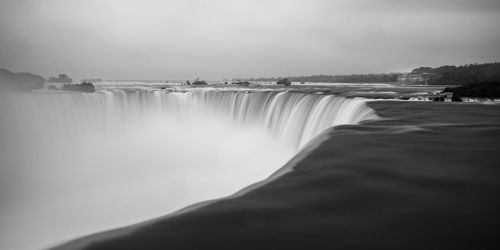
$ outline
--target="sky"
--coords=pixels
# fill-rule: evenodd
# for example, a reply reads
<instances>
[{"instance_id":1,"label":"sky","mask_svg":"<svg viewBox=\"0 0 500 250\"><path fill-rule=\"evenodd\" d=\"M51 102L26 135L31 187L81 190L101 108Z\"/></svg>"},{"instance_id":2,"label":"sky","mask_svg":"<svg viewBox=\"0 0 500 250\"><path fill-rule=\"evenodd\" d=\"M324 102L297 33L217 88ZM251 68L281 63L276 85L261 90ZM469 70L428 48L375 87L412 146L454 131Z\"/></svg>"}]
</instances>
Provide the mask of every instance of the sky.
<instances>
[{"instance_id":1,"label":"sky","mask_svg":"<svg viewBox=\"0 0 500 250\"><path fill-rule=\"evenodd\" d=\"M115 79L193 79L198 77L209 80L228 79L243 77L295 76L300 75L403 72L422 66L459 65L500 61L500 1L494 0L201 0L0 0L0 68L6 68L16 72L33 72L46 77L66 73L75 79L90 78Z\"/></svg>"}]
</instances>

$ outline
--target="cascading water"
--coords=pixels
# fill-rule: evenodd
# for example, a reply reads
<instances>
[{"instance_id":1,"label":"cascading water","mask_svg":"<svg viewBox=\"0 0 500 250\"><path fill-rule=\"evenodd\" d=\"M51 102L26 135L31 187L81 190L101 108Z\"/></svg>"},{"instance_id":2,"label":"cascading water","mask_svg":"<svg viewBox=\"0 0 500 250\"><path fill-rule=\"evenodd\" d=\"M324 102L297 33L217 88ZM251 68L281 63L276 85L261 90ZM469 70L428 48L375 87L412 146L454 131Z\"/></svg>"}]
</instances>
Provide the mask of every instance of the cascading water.
<instances>
[{"instance_id":1,"label":"cascading water","mask_svg":"<svg viewBox=\"0 0 500 250\"><path fill-rule=\"evenodd\" d=\"M153 91L153 95L135 92L141 103L152 104L156 110L164 111L168 114L175 114L180 115L202 110L228 116L234 121L242 125L256 125L266 128L281 140L285 140L285 144L297 149L322 131L332 126L344 124L354 124L363 120L377 118L372 109L366 107L364 100L359 98L350 99L328 95L305 94L301 93L245 91L201 91L179 92L167 92ZM126 94L122 92L122 99L127 100Z\"/></svg>"},{"instance_id":2,"label":"cascading water","mask_svg":"<svg viewBox=\"0 0 500 250\"><path fill-rule=\"evenodd\" d=\"M265 178L278 169L312 138L331 126L343 124L352 124L377 117L362 99L350 99L328 95L267 91L201 90L182 92L112 89L91 93L50 93L2 95L0 99L0 249L36 249L86 234L129 224L169 213L195 202L229 195L250 184ZM32 239L26 241L26 234Z\"/></svg>"}]
</instances>

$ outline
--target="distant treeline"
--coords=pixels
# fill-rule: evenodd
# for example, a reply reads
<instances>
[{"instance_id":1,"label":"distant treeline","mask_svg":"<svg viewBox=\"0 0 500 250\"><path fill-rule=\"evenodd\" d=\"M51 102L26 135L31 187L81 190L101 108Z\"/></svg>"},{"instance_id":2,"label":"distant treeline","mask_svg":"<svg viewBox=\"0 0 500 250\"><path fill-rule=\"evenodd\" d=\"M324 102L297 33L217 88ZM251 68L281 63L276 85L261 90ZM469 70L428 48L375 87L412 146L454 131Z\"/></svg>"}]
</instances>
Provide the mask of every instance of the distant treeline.
<instances>
[{"instance_id":1,"label":"distant treeline","mask_svg":"<svg viewBox=\"0 0 500 250\"><path fill-rule=\"evenodd\" d=\"M285 77L289 80L293 82L313 82L336 83L374 83L393 82L397 81L398 74L353 74L349 75L324 75L302 76ZM257 78L243 79L243 81L255 81L276 82L284 78L280 77L275 78Z\"/></svg>"},{"instance_id":2,"label":"distant treeline","mask_svg":"<svg viewBox=\"0 0 500 250\"><path fill-rule=\"evenodd\" d=\"M429 73L433 75L428 82L428 84L439 85L461 85L481 82L485 82L500 81L500 63L487 63L485 64L472 64L460 66L442 66L437 68L425 67L421 67L413 70L412 73Z\"/></svg>"},{"instance_id":3,"label":"distant treeline","mask_svg":"<svg viewBox=\"0 0 500 250\"><path fill-rule=\"evenodd\" d=\"M411 73L417 73L426 74L430 77L426 84L441 85L461 85L470 83L492 81L500 81L500 63L487 63L485 64L471 64L460 66L443 66L435 68L427 67L421 67L413 70ZM293 82L317 82L340 83L377 83L398 82L398 76L403 75L402 73L388 73L386 74L362 74L340 75L323 75L301 76L290 76L286 78ZM286 77L270 77L271 78L261 78L239 79L241 81L259 81L276 82Z\"/></svg>"},{"instance_id":4,"label":"distant treeline","mask_svg":"<svg viewBox=\"0 0 500 250\"><path fill-rule=\"evenodd\" d=\"M480 97L491 98L491 99L500 97L500 81L486 81L484 82L479 82L469 83L458 87L452 88L445 88L442 92L451 92L454 96L459 97Z\"/></svg>"},{"instance_id":5,"label":"distant treeline","mask_svg":"<svg viewBox=\"0 0 500 250\"><path fill-rule=\"evenodd\" d=\"M6 69L0 68L0 88L5 88L11 90L25 90L38 89L43 88L45 83L45 79L41 76L30 73L23 72L21 73L15 73L10 71Z\"/></svg>"}]
</instances>

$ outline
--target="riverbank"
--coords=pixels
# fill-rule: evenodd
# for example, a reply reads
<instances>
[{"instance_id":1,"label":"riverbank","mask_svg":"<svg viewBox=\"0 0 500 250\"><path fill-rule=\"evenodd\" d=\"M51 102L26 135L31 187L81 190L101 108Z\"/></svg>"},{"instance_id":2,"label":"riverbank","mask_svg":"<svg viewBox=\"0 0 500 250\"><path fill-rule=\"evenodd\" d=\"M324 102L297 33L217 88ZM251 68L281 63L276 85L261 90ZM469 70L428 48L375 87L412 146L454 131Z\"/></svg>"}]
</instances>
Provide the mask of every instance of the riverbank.
<instances>
[{"instance_id":1,"label":"riverbank","mask_svg":"<svg viewBox=\"0 0 500 250\"><path fill-rule=\"evenodd\" d=\"M293 171L264 186L239 197L219 201L194 211L139 226L117 230L112 234L100 234L64 245L55 249L107 249L324 249L330 248L351 249L370 248L382 249L473 248L497 245L494 229L500 221L498 214L500 207L497 197L500 187L498 182L500 161L496 155L499 151L500 127L500 105L494 105L417 102L399 102L381 101L368 104L384 119L357 125L341 126L327 132L330 138L324 142L314 151L296 164Z\"/></svg>"}]
</instances>

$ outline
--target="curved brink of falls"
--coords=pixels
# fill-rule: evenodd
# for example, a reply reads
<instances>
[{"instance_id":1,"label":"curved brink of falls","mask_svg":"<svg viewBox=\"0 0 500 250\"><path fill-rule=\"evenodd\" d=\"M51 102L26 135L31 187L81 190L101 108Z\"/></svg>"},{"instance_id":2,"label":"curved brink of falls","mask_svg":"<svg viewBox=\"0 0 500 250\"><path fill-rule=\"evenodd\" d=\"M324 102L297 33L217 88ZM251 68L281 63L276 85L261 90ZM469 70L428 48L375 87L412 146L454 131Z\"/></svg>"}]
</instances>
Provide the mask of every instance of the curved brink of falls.
<instances>
[{"instance_id":1,"label":"curved brink of falls","mask_svg":"<svg viewBox=\"0 0 500 250\"><path fill-rule=\"evenodd\" d=\"M301 148L310 140L329 127L345 124L355 124L365 120L377 118L375 112L365 105L365 100L360 98L351 99L329 95L321 95L298 93L276 92L249 92L215 91L177 92L168 93L155 91L155 106L161 109L166 109L168 113L177 112L183 113L193 109L199 110L208 109L230 115L234 121L244 125L254 124L266 127L277 137L297 149ZM151 101L146 98L146 103Z\"/></svg>"},{"instance_id":2,"label":"curved brink of falls","mask_svg":"<svg viewBox=\"0 0 500 250\"><path fill-rule=\"evenodd\" d=\"M142 116L152 113L160 113L178 118L191 114L200 113L227 116L240 125L254 125L266 127L273 135L281 140L286 145L298 149L304 146L307 142L326 129L333 126L347 124L355 124L363 120L376 119L377 116L373 110L365 105L365 100L361 98L348 98L325 95L279 92L202 91L180 92L106 90L93 94L45 94L18 96L10 97L16 100L3 107L11 113L21 112L21 116L29 116L29 123L45 124L42 132L26 125L22 119L27 117L18 117L18 123L11 122L10 126L21 126L23 133L31 132L30 136L47 138L51 140L54 136L61 135L65 136L95 129L113 129L118 123L125 122L133 116Z\"/></svg>"},{"instance_id":3,"label":"curved brink of falls","mask_svg":"<svg viewBox=\"0 0 500 250\"><path fill-rule=\"evenodd\" d=\"M125 225L173 211L195 202L229 195L252 183L251 189L267 183L259 181L274 173L268 182L293 168L293 160L276 173L276 165L282 165L302 148L296 159L314 147L305 145L324 130L335 125L354 124L364 120L378 118L373 110L365 105L365 100L323 95L283 92L215 91L170 92L141 90L135 91L115 89L101 91L91 94L83 93L29 94L7 95L0 97L0 162L2 166L0 176L1 184L11 188L0 191L0 197L2 234L16 244L15 238L25 235L22 228L17 231L9 227L24 219L28 223L55 211L54 206L64 209L69 218L78 217L65 210L90 206L86 209L111 209L97 213L112 213L115 217L114 211L126 210L131 203L124 203L123 199L134 199L135 202L157 210L148 212L146 218L123 221L121 217L117 217L115 222L104 225L92 225L82 230L60 235L46 228L56 228L54 220L47 216L47 221L38 222L40 230L31 233L40 235L40 242L34 239L29 242L38 248L81 235ZM199 185L186 190L210 189L209 185L233 181L229 187L222 186L207 196L196 195L186 201L186 193L177 193L178 183L169 183L170 179L186 177L195 182L181 185ZM170 208L163 207L156 200L167 195ZM222 163L210 155L222 153L224 158L235 158ZM102 203L100 207L92 208L93 200L86 200L89 196ZM78 226L60 217L61 224L70 224L71 231ZM259 131L268 131L272 141ZM138 207L129 209L128 213L137 213ZM215 179L203 185L207 176ZM173 169L165 169L166 162L171 164ZM158 194L157 190L174 190ZM27 245L17 249L33 249ZM267 168L259 169L260 165L267 164ZM138 190L147 185L142 194ZM141 166L147 163L147 171ZM14 157L17 152L26 152ZM182 197L177 201L171 197ZM64 189L71 190L70 196ZM263 158L258 162L253 158ZM13 215L3 211L12 211Z\"/></svg>"}]
</instances>

